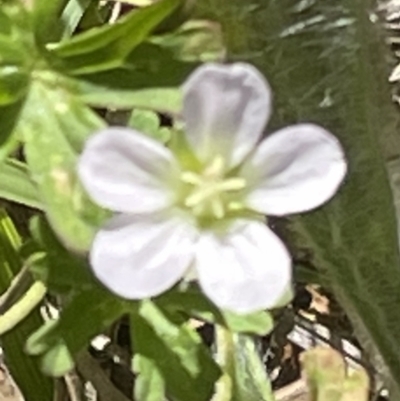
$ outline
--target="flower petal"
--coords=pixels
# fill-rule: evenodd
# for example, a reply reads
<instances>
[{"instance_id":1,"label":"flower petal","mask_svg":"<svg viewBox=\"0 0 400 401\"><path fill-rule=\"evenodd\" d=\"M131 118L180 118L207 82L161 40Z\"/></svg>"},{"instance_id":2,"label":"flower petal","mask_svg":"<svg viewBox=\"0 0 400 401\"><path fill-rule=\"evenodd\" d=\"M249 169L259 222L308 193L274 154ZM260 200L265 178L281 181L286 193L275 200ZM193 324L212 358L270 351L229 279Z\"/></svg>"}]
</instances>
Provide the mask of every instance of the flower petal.
<instances>
[{"instance_id":1,"label":"flower petal","mask_svg":"<svg viewBox=\"0 0 400 401\"><path fill-rule=\"evenodd\" d=\"M219 154L227 160L228 167L238 164L253 148L262 135L263 129L270 114L271 104L271 95L269 86L265 79L253 66L243 63L237 63L230 65L221 65L209 63L198 68L188 79L183 87L184 96L183 109L183 116L185 120L188 140L199 158L205 163Z\"/></svg>"},{"instance_id":2,"label":"flower petal","mask_svg":"<svg viewBox=\"0 0 400 401\"><path fill-rule=\"evenodd\" d=\"M270 229L260 222L239 220L225 236L219 236L215 233L211 232L201 237L196 248L196 259L195 266L197 270L200 284L206 295L219 307L239 313L248 313L266 308L271 308L281 299L291 282L291 259L283 243Z\"/></svg>"},{"instance_id":3,"label":"flower petal","mask_svg":"<svg viewBox=\"0 0 400 401\"><path fill-rule=\"evenodd\" d=\"M173 185L168 185L168 181L178 176L176 163L171 152L156 141L137 132L126 128L115 127L105 129L89 138L78 163L78 174L85 188L93 199L101 206L120 212L133 212L137 213L157 211L170 205L174 196L170 189Z\"/></svg>"},{"instance_id":4,"label":"flower petal","mask_svg":"<svg viewBox=\"0 0 400 401\"><path fill-rule=\"evenodd\" d=\"M316 208L328 200L335 194L347 171L347 166L344 153L337 139L331 134L322 128L312 124L299 124L282 129L264 140L242 169L241 175L245 178L252 189L247 198L247 204L253 209L263 213L277 216L306 211Z\"/></svg>"},{"instance_id":5,"label":"flower petal","mask_svg":"<svg viewBox=\"0 0 400 401\"><path fill-rule=\"evenodd\" d=\"M184 274L188 268L193 257L193 246L196 236L195 229L179 217L170 216L166 217L158 214L134 216L123 214L115 217L97 234L93 243L90 255L90 263L95 274L102 283L117 295L130 299L140 299L157 295L172 287Z\"/></svg>"}]
</instances>

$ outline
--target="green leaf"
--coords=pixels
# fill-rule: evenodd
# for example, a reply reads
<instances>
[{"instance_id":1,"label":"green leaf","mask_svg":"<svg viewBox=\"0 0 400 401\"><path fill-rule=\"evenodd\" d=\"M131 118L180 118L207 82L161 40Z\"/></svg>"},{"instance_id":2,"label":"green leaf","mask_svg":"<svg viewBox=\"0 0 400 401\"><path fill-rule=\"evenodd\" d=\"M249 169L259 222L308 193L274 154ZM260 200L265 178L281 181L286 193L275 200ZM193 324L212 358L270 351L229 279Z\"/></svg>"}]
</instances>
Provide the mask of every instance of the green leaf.
<instances>
[{"instance_id":1,"label":"green leaf","mask_svg":"<svg viewBox=\"0 0 400 401\"><path fill-rule=\"evenodd\" d=\"M225 400L236 401L273 401L275 400L272 390L271 384L266 374L265 367L261 360L256 348L254 339L249 336L233 333L226 329L221 327L217 327L216 335L217 353L217 358L223 369L225 374L217 388L217 393L214 400L221 401Z\"/></svg>"},{"instance_id":2,"label":"green leaf","mask_svg":"<svg viewBox=\"0 0 400 401\"><path fill-rule=\"evenodd\" d=\"M300 9L306 2L286 0L275 2L252 1L249 7L257 7L257 13L242 7L242 2L235 0L229 3L221 0L212 2L212 12L218 14L229 40L230 58L240 57L255 62L266 75L275 91L276 101L273 126L278 127L299 121L311 121L321 124L338 136L342 143L349 161L349 171L347 179L339 194L327 205L316 211L295 219L294 226L299 244L308 250L314 265L323 271L324 276L353 323L360 341L370 353L373 365L390 376L387 383L391 388L394 399L400 399L400 316L398 312L400 305L400 265L396 218L384 160L400 155L400 142L397 128L400 115L391 103L391 97L387 82L389 74L387 63L389 59L379 20L373 21L365 10L375 6L372 1L345 0L335 4L328 2L309 2L307 7ZM211 3L201 5L211 14ZM376 349L383 359L375 358Z\"/></svg>"},{"instance_id":3,"label":"green leaf","mask_svg":"<svg viewBox=\"0 0 400 401\"><path fill-rule=\"evenodd\" d=\"M18 326L8 333L2 336L2 347L7 358L7 366L22 392L26 401L47 400L51 399L52 393L52 382L42 375L35 361L24 352L24 344L29 334L37 329L41 325L42 321L38 308L23 321ZM21 240L12 222L9 218L4 210L0 210L0 292L6 291L14 277L18 274L23 263L18 254L18 249L21 244Z\"/></svg>"},{"instance_id":4,"label":"green leaf","mask_svg":"<svg viewBox=\"0 0 400 401\"><path fill-rule=\"evenodd\" d=\"M179 87L195 67L199 65L199 60L192 62L183 61L179 59L179 52L167 41L160 40L159 44L145 42L132 51L122 67L110 71L87 75L79 81L73 81L71 85L76 93L84 102L94 106L128 109L137 108L149 109L155 111L178 115L182 108L182 95Z\"/></svg>"},{"instance_id":5,"label":"green leaf","mask_svg":"<svg viewBox=\"0 0 400 401\"><path fill-rule=\"evenodd\" d=\"M44 0L34 0L33 5L34 3L33 12L33 27L35 36L38 43L43 46L47 43L54 42L60 40L65 30L65 23L61 16L69 1L70 0L54 0L50 1Z\"/></svg>"},{"instance_id":6,"label":"green leaf","mask_svg":"<svg viewBox=\"0 0 400 401\"><path fill-rule=\"evenodd\" d=\"M64 9L60 19L65 25L63 35L63 37L70 37L74 32L82 18L84 14L89 7L95 0L69 0L68 3Z\"/></svg>"},{"instance_id":7,"label":"green leaf","mask_svg":"<svg viewBox=\"0 0 400 401\"><path fill-rule=\"evenodd\" d=\"M23 98L27 92L30 79L30 75L27 57L27 51L24 45L20 42L20 38L7 35L0 35L0 106L3 106L14 103Z\"/></svg>"},{"instance_id":8,"label":"green leaf","mask_svg":"<svg viewBox=\"0 0 400 401\"><path fill-rule=\"evenodd\" d=\"M160 370L152 359L141 354L133 354L132 370L139 374L136 379L134 390L135 400L140 401L165 401L165 381Z\"/></svg>"},{"instance_id":9,"label":"green leaf","mask_svg":"<svg viewBox=\"0 0 400 401\"><path fill-rule=\"evenodd\" d=\"M177 31L168 34L151 38L150 42L161 45L165 48L172 50L177 59L190 62L195 62L200 61L204 62L223 61L225 56L226 51L223 42L222 34L220 24L205 20L191 20L183 24Z\"/></svg>"},{"instance_id":10,"label":"green leaf","mask_svg":"<svg viewBox=\"0 0 400 401\"><path fill-rule=\"evenodd\" d=\"M34 249L34 254L29 257L28 262L31 271L35 276L46 284L50 291L58 293L67 293L92 287L95 282L93 275L88 265L87 260L68 251L57 239L47 222L40 216L36 216L31 219L30 226L30 230L36 243L39 248Z\"/></svg>"},{"instance_id":11,"label":"green leaf","mask_svg":"<svg viewBox=\"0 0 400 401\"><path fill-rule=\"evenodd\" d=\"M71 81L71 86L76 94L86 103L94 106L126 109L141 108L178 115L182 108L182 95L179 87L195 67L199 65L199 60L189 62L180 60L180 51L171 43L160 35L158 39L159 43L153 43L145 42L132 51L126 60L123 67L104 72L87 75L80 80Z\"/></svg>"},{"instance_id":12,"label":"green leaf","mask_svg":"<svg viewBox=\"0 0 400 401\"><path fill-rule=\"evenodd\" d=\"M16 151L19 145L19 143L18 139L15 135L11 135L1 147L0 145L0 163L6 159L11 154ZM1 121L0 123L0 131L1 129ZM1 118L1 111L0 113L0 120Z\"/></svg>"},{"instance_id":13,"label":"green leaf","mask_svg":"<svg viewBox=\"0 0 400 401\"><path fill-rule=\"evenodd\" d=\"M0 107L14 103L23 98L27 91L28 86L29 82L29 76L26 72L22 71L17 67L13 66L0 66Z\"/></svg>"},{"instance_id":14,"label":"green leaf","mask_svg":"<svg viewBox=\"0 0 400 401\"><path fill-rule=\"evenodd\" d=\"M72 370L74 367L74 362L70 353L67 347L64 343L60 342L52 347L45 353L41 359L41 368L44 374L49 376L56 377L61 377Z\"/></svg>"},{"instance_id":15,"label":"green leaf","mask_svg":"<svg viewBox=\"0 0 400 401\"><path fill-rule=\"evenodd\" d=\"M157 0L115 0L122 3L123 3L132 5L138 7L143 7L148 6L154 3Z\"/></svg>"},{"instance_id":16,"label":"green leaf","mask_svg":"<svg viewBox=\"0 0 400 401\"><path fill-rule=\"evenodd\" d=\"M22 109L28 89L30 81L30 70L35 51L33 46L31 34L29 30L29 18L22 6L19 2L6 2L0 9L0 24L2 24L0 30L0 164L17 146L17 139L13 132L16 125Z\"/></svg>"},{"instance_id":17,"label":"green leaf","mask_svg":"<svg viewBox=\"0 0 400 401\"><path fill-rule=\"evenodd\" d=\"M124 314L133 309L132 305L117 298L102 288L93 286L74 295L67 297L68 301L62 310L56 322L47 322L29 337L25 348L28 353L40 356L42 369L45 374L56 377L62 376L74 367L73 359L93 338L107 328Z\"/></svg>"},{"instance_id":18,"label":"green leaf","mask_svg":"<svg viewBox=\"0 0 400 401\"><path fill-rule=\"evenodd\" d=\"M47 289L45 285L40 281L36 281L27 289L20 296L0 317L0 335L10 332L25 319L29 316L32 311L36 309L36 307L40 305L46 295Z\"/></svg>"},{"instance_id":19,"label":"green leaf","mask_svg":"<svg viewBox=\"0 0 400 401\"><path fill-rule=\"evenodd\" d=\"M35 57L33 48L32 39L29 33L25 32L25 21L29 19L23 10L20 4L7 3L0 8L0 24L4 24L0 29L5 28L0 34L0 161L6 157L16 141L11 136L25 99L28 90L30 79L30 70L33 58Z\"/></svg>"},{"instance_id":20,"label":"green leaf","mask_svg":"<svg viewBox=\"0 0 400 401\"><path fill-rule=\"evenodd\" d=\"M176 9L182 0L162 0L147 8L132 11L127 15L114 24L93 28L68 40L56 45L51 46L50 50L53 54L62 59L63 66L72 74L87 74L107 70L121 66L124 60L132 51L136 47L145 40L154 28Z\"/></svg>"},{"instance_id":21,"label":"green leaf","mask_svg":"<svg viewBox=\"0 0 400 401\"><path fill-rule=\"evenodd\" d=\"M273 321L272 317L268 312L264 311L256 312L249 314L245 315L241 315L235 314L231 312L224 311L223 314L226 324L226 325L231 331L241 333L251 333L259 335L264 335L268 334L272 331L273 327Z\"/></svg>"},{"instance_id":22,"label":"green leaf","mask_svg":"<svg viewBox=\"0 0 400 401\"><path fill-rule=\"evenodd\" d=\"M45 72L42 77L32 84L17 130L18 134L25 140L25 153L31 176L37 185L47 216L53 228L68 247L78 251L86 251L89 247L97 226L108 216L106 212L91 202L78 181L75 167L78 155L86 138L96 130L103 127L104 123L87 108L73 97L58 76ZM44 153L49 156L43 158Z\"/></svg>"},{"instance_id":23,"label":"green leaf","mask_svg":"<svg viewBox=\"0 0 400 401\"><path fill-rule=\"evenodd\" d=\"M58 340L55 329L58 324L58 320L50 320L46 322L33 333L29 337L26 342L25 346L25 350L28 354L32 355L37 356L42 354L54 345Z\"/></svg>"},{"instance_id":24,"label":"green leaf","mask_svg":"<svg viewBox=\"0 0 400 401\"><path fill-rule=\"evenodd\" d=\"M164 384L167 397L177 401L191 400L196 401L209 401L213 392L214 384L220 374L218 367L212 359L210 354L203 344L198 334L185 323L177 323L171 315L159 309L150 301L142 301L138 314L131 314L131 329L133 346L137 355L134 365L138 370L139 387L135 396L141 401L158 400ZM148 388L153 380L157 382L153 392L145 394L142 389ZM150 369L151 365L156 366L156 372ZM161 383L160 376L162 377L165 383Z\"/></svg>"},{"instance_id":25,"label":"green leaf","mask_svg":"<svg viewBox=\"0 0 400 401\"><path fill-rule=\"evenodd\" d=\"M15 34L11 33L8 35L0 35L0 105L8 104L20 99L26 94L29 81L30 68L29 53L27 55L27 47L22 38Z\"/></svg>"},{"instance_id":26,"label":"green leaf","mask_svg":"<svg viewBox=\"0 0 400 401\"><path fill-rule=\"evenodd\" d=\"M154 112L147 110L134 109L132 112L128 122L129 126L150 136L155 137L159 128L160 122L158 115Z\"/></svg>"},{"instance_id":27,"label":"green leaf","mask_svg":"<svg viewBox=\"0 0 400 401\"><path fill-rule=\"evenodd\" d=\"M94 287L85 290L73 297L71 301L66 305L61 314L59 324L56 329L65 342L68 348L73 355L80 351L83 347L87 345L92 338L100 333L128 311L134 308L134 304L127 302L116 297L108 291L99 287Z\"/></svg>"},{"instance_id":28,"label":"green leaf","mask_svg":"<svg viewBox=\"0 0 400 401\"><path fill-rule=\"evenodd\" d=\"M31 47L33 47L33 39L31 29L31 18L25 7L21 1L12 1L8 0L2 2L0 10L0 36L5 35L9 40L9 44L13 43L22 43ZM28 53L24 56L29 57Z\"/></svg>"},{"instance_id":29,"label":"green leaf","mask_svg":"<svg viewBox=\"0 0 400 401\"><path fill-rule=\"evenodd\" d=\"M160 120L158 116L155 112L148 110L134 109L132 113L128 122L128 126L137 130L163 143L167 142L171 136L171 131L166 127L160 127Z\"/></svg>"},{"instance_id":30,"label":"green leaf","mask_svg":"<svg viewBox=\"0 0 400 401\"><path fill-rule=\"evenodd\" d=\"M43 206L42 202L40 200L40 196L36 187L30 177L25 164L13 159L9 159L1 164L0 171L0 197L7 200L25 205L26 206L42 210Z\"/></svg>"},{"instance_id":31,"label":"green leaf","mask_svg":"<svg viewBox=\"0 0 400 401\"><path fill-rule=\"evenodd\" d=\"M0 106L0 162L4 161L4 160L18 145L18 141L16 136L13 132L17 123L19 119L21 110L23 106L23 100L21 100L16 102L2 106Z\"/></svg>"},{"instance_id":32,"label":"green leaf","mask_svg":"<svg viewBox=\"0 0 400 401\"><path fill-rule=\"evenodd\" d=\"M90 105L100 107L109 108L128 109L136 107L146 109L172 114L178 114L182 108L182 97L179 89L175 88L133 89L109 89L105 86L85 82L81 82L77 87L79 92L78 95L82 101ZM119 73L115 71L115 76Z\"/></svg>"},{"instance_id":33,"label":"green leaf","mask_svg":"<svg viewBox=\"0 0 400 401\"><path fill-rule=\"evenodd\" d=\"M182 290L175 288L153 300L162 307L174 312L183 312L192 317L212 323L216 323L227 327L233 332L253 334L264 336L272 330L273 326L273 321L271 315L266 311L255 312L247 315L239 315L232 312L224 311L219 310L200 290L193 286Z\"/></svg>"}]
</instances>

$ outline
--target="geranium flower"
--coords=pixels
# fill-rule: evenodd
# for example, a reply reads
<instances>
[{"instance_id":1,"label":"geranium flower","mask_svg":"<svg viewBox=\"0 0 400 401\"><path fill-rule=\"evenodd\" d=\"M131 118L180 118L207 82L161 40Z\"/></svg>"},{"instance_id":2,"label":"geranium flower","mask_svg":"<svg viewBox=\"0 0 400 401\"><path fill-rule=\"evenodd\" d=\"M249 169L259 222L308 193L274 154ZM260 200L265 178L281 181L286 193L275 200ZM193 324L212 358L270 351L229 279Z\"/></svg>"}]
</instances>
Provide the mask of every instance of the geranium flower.
<instances>
[{"instance_id":1,"label":"geranium flower","mask_svg":"<svg viewBox=\"0 0 400 401\"><path fill-rule=\"evenodd\" d=\"M82 184L96 203L117 213L96 235L90 251L90 263L97 278L113 292L125 298L138 299L155 296L170 288L190 272L194 272L204 293L219 307L242 313L273 307L291 285L291 258L284 244L259 217L266 214L278 216L307 211L319 206L333 196L345 175L346 163L342 149L335 137L321 127L310 124L300 124L281 129L260 142L263 130L271 111L270 88L261 74L252 65L237 63L230 65L207 64L198 68L183 85L183 119L188 149L197 158L197 163L184 163L184 159L160 143L132 129L114 127L105 129L90 137L79 160L78 171Z\"/></svg>"}]
</instances>

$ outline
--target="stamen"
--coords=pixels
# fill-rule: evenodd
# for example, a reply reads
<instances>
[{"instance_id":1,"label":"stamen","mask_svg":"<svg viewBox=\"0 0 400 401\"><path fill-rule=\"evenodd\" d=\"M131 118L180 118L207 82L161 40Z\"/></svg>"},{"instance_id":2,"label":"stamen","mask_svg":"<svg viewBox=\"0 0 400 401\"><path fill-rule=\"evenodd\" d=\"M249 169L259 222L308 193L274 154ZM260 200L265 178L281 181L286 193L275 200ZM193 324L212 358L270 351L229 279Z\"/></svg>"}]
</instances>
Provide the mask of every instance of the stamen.
<instances>
[{"instance_id":1,"label":"stamen","mask_svg":"<svg viewBox=\"0 0 400 401\"><path fill-rule=\"evenodd\" d=\"M223 202L220 197L216 197L218 198L213 199L211 204L211 208L214 216L218 219L222 219L225 215L225 211Z\"/></svg>"},{"instance_id":2,"label":"stamen","mask_svg":"<svg viewBox=\"0 0 400 401\"><path fill-rule=\"evenodd\" d=\"M246 187L246 180L243 178L230 178L221 182L218 186L218 190L223 191L235 191L243 189Z\"/></svg>"},{"instance_id":3,"label":"stamen","mask_svg":"<svg viewBox=\"0 0 400 401\"><path fill-rule=\"evenodd\" d=\"M185 183L193 185L201 185L201 184L203 180L199 175L190 171L185 171L181 173L180 179Z\"/></svg>"},{"instance_id":4,"label":"stamen","mask_svg":"<svg viewBox=\"0 0 400 401\"><path fill-rule=\"evenodd\" d=\"M245 208L243 204L241 202L237 202L233 201L227 204L227 209L231 211L239 211L244 209Z\"/></svg>"},{"instance_id":5,"label":"stamen","mask_svg":"<svg viewBox=\"0 0 400 401\"><path fill-rule=\"evenodd\" d=\"M211 164L206 168L204 172L204 176L209 177L219 177L223 175L225 163L224 160L221 156L216 156L213 160Z\"/></svg>"},{"instance_id":6,"label":"stamen","mask_svg":"<svg viewBox=\"0 0 400 401\"><path fill-rule=\"evenodd\" d=\"M226 193L243 190L246 186L246 179L239 177L225 177L225 161L221 156L217 156L213 160L201 173L196 173L192 171L183 171L180 177L182 182L191 186L183 201L185 207L192 209L193 214L199 217L207 216L219 219L224 218L228 210L239 210L245 208L240 202L229 202L230 196Z\"/></svg>"},{"instance_id":7,"label":"stamen","mask_svg":"<svg viewBox=\"0 0 400 401\"><path fill-rule=\"evenodd\" d=\"M189 196L185 201L185 205L188 207L192 207L204 201L208 198L219 192L215 190L215 186L211 186L207 188L200 188Z\"/></svg>"}]
</instances>

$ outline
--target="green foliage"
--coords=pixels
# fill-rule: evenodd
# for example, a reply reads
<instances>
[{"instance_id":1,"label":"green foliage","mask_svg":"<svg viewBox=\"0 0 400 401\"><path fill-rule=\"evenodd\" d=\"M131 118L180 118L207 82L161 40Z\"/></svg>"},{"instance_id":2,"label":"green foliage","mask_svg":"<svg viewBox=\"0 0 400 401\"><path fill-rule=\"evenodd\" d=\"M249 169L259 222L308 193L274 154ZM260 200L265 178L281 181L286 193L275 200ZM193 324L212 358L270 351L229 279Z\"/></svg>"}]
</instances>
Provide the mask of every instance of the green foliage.
<instances>
[{"instance_id":1,"label":"green foliage","mask_svg":"<svg viewBox=\"0 0 400 401\"><path fill-rule=\"evenodd\" d=\"M189 399L196 401L208 401L212 396L214 384L220 374L219 368L213 360L203 344L198 334L189 327L187 323L179 317L159 308L150 301L142 301L137 314L133 314L131 318L132 341L135 352L133 367L138 376L138 387L134 396L140 401L161 400L166 398L162 396L164 388L168 399L179 401L185 401Z\"/></svg>"},{"instance_id":2,"label":"green foliage","mask_svg":"<svg viewBox=\"0 0 400 401\"><path fill-rule=\"evenodd\" d=\"M74 297L67 304L63 311L57 327L57 332L61 335L72 354L76 354L96 335L109 326L131 308L127 303L117 298L104 289L94 287L81 292ZM76 311L80 311L79 315ZM74 330L70 329L74 326Z\"/></svg>"},{"instance_id":3,"label":"green foliage","mask_svg":"<svg viewBox=\"0 0 400 401\"><path fill-rule=\"evenodd\" d=\"M110 83L111 85L122 86L112 90L104 86L94 84L87 82L80 83L76 88L79 92L79 96L82 101L90 105L100 107L108 107L126 109L135 107L148 109L171 114L177 114L181 108L182 98L180 91L175 88L138 89L133 88L132 90L123 87L123 78L120 83L118 79ZM114 77L118 77L118 72L116 72ZM131 83L126 81L127 86Z\"/></svg>"},{"instance_id":4,"label":"green foliage","mask_svg":"<svg viewBox=\"0 0 400 401\"><path fill-rule=\"evenodd\" d=\"M270 81L276 94L272 128L299 121L312 121L321 124L339 137L349 159L349 172L346 182L340 192L330 203L319 210L293 219L293 228L298 245L309 250L310 262L323 272L324 281L328 283L354 324L360 340L370 353L376 366L383 371L374 356L377 350L391 374L386 383L396 382L393 392L400 390L400 350L398 346L400 329L400 269L396 219L385 164L385 158L398 157L400 150L398 132L399 112L392 106L387 83L387 56L378 23L374 23L366 11L376 7L372 1L345 0L338 4L329 2L277 1L264 2L256 0L247 8L239 1L228 2L222 0L202 3L203 12L220 20L228 35L230 58L245 58L260 67ZM243 21L238 30L237 20Z\"/></svg>"},{"instance_id":5,"label":"green foliage","mask_svg":"<svg viewBox=\"0 0 400 401\"><path fill-rule=\"evenodd\" d=\"M11 331L2 336L2 347L7 357L7 365L12 375L16 381L24 396L26 401L34 401L38 399L47 400L51 398L52 390L52 381L42 375L35 361L24 353L24 344L28 335L35 330L41 325L41 318L37 307L30 315ZM22 267L23 263L18 253L18 249L21 245L21 240L12 222L3 209L0 213L0 261L1 265L0 272L0 292L5 292Z\"/></svg>"},{"instance_id":6,"label":"green foliage","mask_svg":"<svg viewBox=\"0 0 400 401\"><path fill-rule=\"evenodd\" d=\"M36 356L41 356L40 361L40 368L43 373L48 376L61 377L73 369L74 363L71 354L61 336L58 335L56 329L58 322L54 320L49 320L29 337L25 345L25 350L28 354Z\"/></svg>"},{"instance_id":7,"label":"green foliage","mask_svg":"<svg viewBox=\"0 0 400 401\"><path fill-rule=\"evenodd\" d=\"M49 2L45 0L34 0L33 17L33 27L35 38L39 45L43 45L50 42L57 41L62 37L65 28L65 24L61 17L63 11L68 4L69 0L58 0L52 1L49 5Z\"/></svg>"},{"instance_id":8,"label":"green foliage","mask_svg":"<svg viewBox=\"0 0 400 401\"><path fill-rule=\"evenodd\" d=\"M211 303L203 309L204 296L198 297L193 306L180 308L176 302L169 304L161 297L154 302L123 302L98 284L90 270L86 256L96 230L111 214L95 205L81 187L76 175L76 161L89 135L108 124L101 116L111 115L116 108L129 114L129 125L164 142L170 139L170 128L160 126L159 111L177 116L181 109L181 94L178 86L202 60L219 59L224 51L217 24L202 22L184 24L191 3L180 0L161 0L146 8L129 10L114 24L104 23L108 11L98 10L96 1L56 0L51 2L34 0L27 11L18 1L3 1L0 6L0 194L3 199L43 211L46 216L34 216L30 225L30 236L17 254L21 243L19 239L11 248L4 246L4 277L0 274L1 291L5 291L23 262L29 267L28 274L47 286L58 318L43 323L36 310L2 339L8 363L27 400L32 398L46 400L51 398L50 380L39 374L36 364L38 358L43 374L58 377L68 373L91 339L126 314L131 314L133 340L135 345L134 368L140 373L135 388L139 400L164 400L165 393L171 400L209 400L220 370L198 334L187 324L198 307L210 321L218 321L238 331L264 334L271 329L272 321L266 312L244 317L219 312ZM35 358L27 356L24 350Z\"/></svg>"},{"instance_id":9,"label":"green foliage","mask_svg":"<svg viewBox=\"0 0 400 401\"><path fill-rule=\"evenodd\" d=\"M181 0L164 0L156 3L152 6L142 9L130 12L118 23L95 28L81 34L75 36L69 40L50 47L51 52L62 59L63 67L67 69L69 73L78 74L85 74L108 70L122 66L126 57L141 43L160 22L176 9Z\"/></svg>"},{"instance_id":10,"label":"green foliage","mask_svg":"<svg viewBox=\"0 0 400 401\"><path fill-rule=\"evenodd\" d=\"M17 120L27 92L30 79L30 70L32 62L33 50L33 39L29 27L29 20L25 11L19 3L7 2L1 5L0 12L0 123L0 147L3 147L9 143L11 134ZM6 154L0 149L0 159L3 160Z\"/></svg>"},{"instance_id":11,"label":"green foliage","mask_svg":"<svg viewBox=\"0 0 400 401\"><path fill-rule=\"evenodd\" d=\"M61 20L63 21L65 25L63 35L63 37L70 37L76 30L79 24L82 20L86 12L92 5L97 2L93 0L69 0L67 5L64 7L63 12L61 16Z\"/></svg>"},{"instance_id":12,"label":"green foliage","mask_svg":"<svg viewBox=\"0 0 400 401\"><path fill-rule=\"evenodd\" d=\"M49 320L43 324L40 328L30 335L29 339L26 341L25 348L28 353L32 355L40 355L48 350L49 346L56 342L57 338L53 334L54 330L58 323L56 320Z\"/></svg>"},{"instance_id":13,"label":"green foliage","mask_svg":"<svg viewBox=\"0 0 400 401\"><path fill-rule=\"evenodd\" d=\"M185 283L150 301L123 301L99 286L89 267L87 254L96 231L111 215L94 204L79 184L76 173L76 162L87 138L96 131L107 126L107 117L120 112L126 117L128 125L164 143L180 141L178 130L161 126L160 112L174 117L178 127L182 104L181 83L200 62L224 59L225 51L219 25L205 20L185 20L193 2L180 0L160 0L148 7L128 9L115 23L107 23L108 6L102 11L95 0L34 0L32 11L27 11L19 1L2 1L0 8L0 197L45 212L45 217L34 217L31 222L31 234L22 250L30 273L48 287L60 318L43 323L36 310L2 340L9 365L27 400L50 400L51 382L40 375L34 361L23 353L25 340L30 333L25 350L40 359L42 372L58 378L71 370L75 360L93 337L107 329L124 315L129 314L133 350L132 369L136 372L135 398L140 401L209 401L217 383L214 401L271 401L273 397L253 336L269 334L274 326L271 315L264 311L248 315L237 315L220 310L208 300L196 286ZM372 8L372 2L345 0L338 5L327 2L279 0L275 1L205 0L199 3L203 16L216 15L222 22L230 60L245 59L257 64L270 80L276 94L273 128L306 119L318 122L339 136L350 161L349 177L339 195L330 204L307 216L293 218L288 238L309 251L310 259L305 262L318 268L324 285L328 283L348 313L364 346L388 367L392 394L400 391L400 361L399 334L400 280L397 229L390 189L385 169L385 158L400 155L400 143L393 128L399 118L392 108L385 83L386 73L381 64L386 57L381 51L379 32L366 11ZM5 292L24 262L18 252L22 242L4 213L0 220L0 290ZM193 318L217 326L217 361L190 324ZM303 268L296 277L306 281L318 277L312 269ZM384 143L383 157L378 141Z\"/></svg>"},{"instance_id":14,"label":"green foliage","mask_svg":"<svg viewBox=\"0 0 400 401\"><path fill-rule=\"evenodd\" d=\"M228 328L233 332L262 335L270 333L273 327L273 321L271 315L266 311L261 311L246 315L238 315L231 312L221 311L213 304L209 300L198 288L193 286L182 290L176 288L158 297L155 301L158 304L172 312L184 313L188 317L192 317L206 322L219 324Z\"/></svg>"},{"instance_id":15,"label":"green foliage","mask_svg":"<svg viewBox=\"0 0 400 401\"><path fill-rule=\"evenodd\" d=\"M73 356L75 356L84 349L92 338L107 328L120 317L129 310L128 305L113 296L103 289L93 286L93 287L80 291L68 297L69 299L58 320L53 322L48 322L30 336L26 344L26 351L32 355L41 355L41 370L46 374L57 377L62 376L72 369L74 365Z\"/></svg>"},{"instance_id":16,"label":"green foliage","mask_svg":"<svg viewBox=\"0 0 400 401\"><path fill-rule=\"evenodd\" d=\"M171 132L169 128L165 127L160 127L160 121L158 116L154 111L146 110L134 109L130 117L128 122L128 126L148 135L164 143L168 141L171 137Z\"/></svg>"},{"instance_id":17,"label":"green foliage","mask_svg":"<svg viewBox=\"0 0 400 401\"><path fill-rule=\"evenodd\" d=\"M40 200L40 196L36 187L29 176L29 172L25 164L13 159L8 159L1 164L0 171L0 197L7 200L22 204L29 207L41 210L43 209L43 205Z\"/></svg>"},{"instance_id":18,"label":"green foliage","mask_svg":"<svg viewBox=\"0 0 400 401\"><path fill-rule=\"evenodd\" d=\"M223 368L224 374L217 386L217 391L216 400L219 401L229 400L234 401L275 401L270 384L266 375L264 366L259 357L254 339L248 336L231 332L223 327L217 327L216 339L217 351L217 359Z\"/></svg>"},{"instance_id":19,"label":"green foliage","mask_svg":"<svg viewBox=\"0 0 400 401\"><path fill-rule=\"evenodd\" d=\"M225 54L224 44L219 24L204 20L191 20L182 25L179 29L169 34L155 37L151 39L152 43L160 45L165 48L171 49L177 58L188 62L207 61L223 61Z\"/></svg>"},{"instance_id":20,"label":"green foliage","mask_svg":"<svg viewBox=\"0 0 400 401\"><path fill-rule=\"evenodd\" d=\"M30 226L30 230L35 244L30 243L29 252L26 256L30 270L37 279L45 283L50 291L56 294L67 294L74 291L87 289L93 286L95 282L86 260L80 256L70 253L57 239L47 222L41 217L35 216L31 221Z\"/></svg>"},{"instance_id":21,"label":"green foliage","mask_svg":"<svg viewBox=\"0 0 400 401\"><path fill-rule=\"evenodd\" d=\"M24 138L25 144L24 150L32 178L36 183L47 212L48 217L56 231L69 247L81 251L87 250L93 237L95 227L81 218L82 215L98 215L99 221L104 214L101 210L95 211L95 206L87 199L76 178L75 165L77 158L77 152L86 138L95 130L103 126L102 121L70 95L61 85L57 77L48 73L41 79L48 79L45 83L38 79L32 86L17 129L20 136ZM43 158L43 151L50 156Z\"/></svg>"},{"instance_id":22,"label":"green foliage","mask_svg":"<svg viewBox=\"0 0 400 401\"><path fill-rule=\"evenodd\" d=\"M74 362L70 353L67 347L61 341L51 347L43 356L41 360L41 366L42 372L46 375L56 377L61 377L71 371L74 367Z\"/></svg>"}]
</instances>

